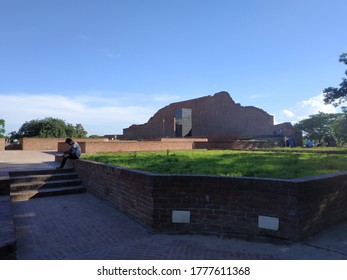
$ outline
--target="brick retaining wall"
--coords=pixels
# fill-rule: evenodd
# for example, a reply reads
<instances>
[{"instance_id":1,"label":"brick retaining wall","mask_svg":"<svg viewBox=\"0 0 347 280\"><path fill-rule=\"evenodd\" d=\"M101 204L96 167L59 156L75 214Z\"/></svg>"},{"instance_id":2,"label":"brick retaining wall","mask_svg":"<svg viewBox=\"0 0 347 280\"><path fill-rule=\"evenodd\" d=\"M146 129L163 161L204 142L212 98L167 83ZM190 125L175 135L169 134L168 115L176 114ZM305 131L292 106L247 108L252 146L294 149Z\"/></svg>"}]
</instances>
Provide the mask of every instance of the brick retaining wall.
<instances>
[{"instance_id":1,"label":"brick retaining wall","mask_svg":"<svg viewBox=\"0 0 347 280\"><path fill-rule=\"evenodd\" d=\"M57 151L59 142L65 142L66 138L22 138L21 137L20 142L22 146L22 150L53 150ZM78 142L105 142L110 141L106 138L96 138L98 139L90 138L76 138L78 139L74 139Z\"/></svg>"},{"instance_id":2,"label":"brick retaining wall","mask_svg":"<svg viewBox=\"0 0 347 280\"><path fill-rule=\"evenodd\" d=\"M142 151L173 150L211 149L248 149L267 148L276 146L276 142L252 141L213 141L209 142L206 138L161 138L141 141L123 140L109 140L106 138L99 138L95 139L91 138L81 138L79 139L75 139L80 145L83 153L113 152L124 151ZM68 149L70 147L65 142L65 138L22 138L20 141L22 150L55 150L62 152ZM0 151L1 149L1 142L0 144Z\"/></svg>"},{"instance_id":3,"label":"brick retaining wall","mask_svg":"<svg viewBox=\"0 0 347 280\"><path fill-rule=\"evenodd\" d=\"M114 142L102 143L85 143L85 152L88 153L109 152L130 151L149 151L168 150L166 149L173 150L193 150L193 141L163 141L165 142L159 141L112 141Z\"/></svg>"},{"instance_id":4,"label":"brick retaining wall","mask_svg":"<svg viewBox=\"0 0 347 280\"><path fill-rule=\"evenodd\" d=\"M298 214L299 236L303 237L307 237L324 229L331 225L341 222L347 219L347 172L343 172L339 173L292 180L298 184L298 193L297 197L298 201Z\"/></svg>"},{"instance_id":5,"label":"brick retaining wall","mask_svg":"<svg viewBox=\"0 0 347 280\"><path fill-rule=\"evenodd\" d=\"M86 160L78 160L71 162L70 160L68 163L73 164L88 191L112 203L115 207L129 216L138 222L146 226L151 228L153 224L153 177L150 173L142 172L135 172L128 169ZM61 157L56 155L56 161L61 161Z\"/></svg>"},{"instance_id":6,"label":"brick retaining wall","mask_svg":"<svg viewBox=\"0 0 347 280\"><path fill-rule=\"evenodd\" d=\"M237 140L233 141L217 141L199 142L195 142L194 149L220 150L224 150L243 149L241 150L250 149L258 149L271 148L278 147L279 143L275 141L250 141Z\"/></svg>"},{"instance_id":7,"label":"brick retaining wall","mask_svg":"<svg viewBox=\"0 0 347 280\"><path fill-rule=\"evenodd\" d=\"M72 163L89 191L112 203L116 207L140 223L154 230L169 232L209 233L214 234L240 234L250 236L272 236L292 240L300 240L347 218L347 172L334 175L326 175L303 179L285 180L236 177L199 176L189 175L161 175L133 170L85 160L77 160ZM56 160L61 161L57 155Z\"/></svg>"},{"instance_id":8,"label":"brick retaining wall","mask_svg":"<svg viewBox=\"0 0 347 280\"><path fill-rule=\"evenodd\" d=\"M209 233L214 234L238 234L250 236L269 235L289 239L298 239L298 229L295 215L296 209L295 184L284 180L260 179L233 177L170 175L155 176L154 199L154 229L178 232ZM281 226L277 232L258 228L258 216L264 216L281 220ZM175 210L181 214L190 216L189 222L172 223L172 215Z\"/></svg>"},{"instance_id":9,"label":"brick retaining wall","mask_svg":"<svg viewBox=\"0 0 347 280\"><path fill-rule=\"evenodd\" d=\"M195 141L207 141L207 139L197 139L191 138L187 139L177 138L157 138L159 139L143 140L145 141L127 140L122 141L118 140L115 140L107 142L93 141L84 142L83 140L78 141L79 145L80 143L82 153L98 153L119 152L123 151L127 152L138 151L147 151L172 150L192 150L195 144ZM58 145L58 151L62 152L68 149L69 145L61 141Z\"/></svg>"}]
</instances>

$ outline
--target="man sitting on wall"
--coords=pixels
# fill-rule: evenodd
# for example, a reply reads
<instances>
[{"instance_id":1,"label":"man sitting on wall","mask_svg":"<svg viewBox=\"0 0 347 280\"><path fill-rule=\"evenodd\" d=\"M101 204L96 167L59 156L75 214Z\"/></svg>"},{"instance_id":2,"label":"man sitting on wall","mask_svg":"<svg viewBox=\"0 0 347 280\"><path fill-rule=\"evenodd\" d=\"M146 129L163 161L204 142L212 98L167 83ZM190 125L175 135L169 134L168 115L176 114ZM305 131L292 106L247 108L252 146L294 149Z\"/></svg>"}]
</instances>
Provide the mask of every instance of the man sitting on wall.
<instances>
[{"instance_id":1,"label":"man sitting on wall","mask_svg":"<svg viewBox=\"0 0 347 280\"><path fill-rule=\"evenodd\" d=\"M70 138L65 139L65 143L69 144L71 146L68 150L64 152L63 159L60 166L56 169L62 169L64 166L68 158L69 159L79 159L81 154L81 149L79 144Z\"/></svg>"}]
</instances>

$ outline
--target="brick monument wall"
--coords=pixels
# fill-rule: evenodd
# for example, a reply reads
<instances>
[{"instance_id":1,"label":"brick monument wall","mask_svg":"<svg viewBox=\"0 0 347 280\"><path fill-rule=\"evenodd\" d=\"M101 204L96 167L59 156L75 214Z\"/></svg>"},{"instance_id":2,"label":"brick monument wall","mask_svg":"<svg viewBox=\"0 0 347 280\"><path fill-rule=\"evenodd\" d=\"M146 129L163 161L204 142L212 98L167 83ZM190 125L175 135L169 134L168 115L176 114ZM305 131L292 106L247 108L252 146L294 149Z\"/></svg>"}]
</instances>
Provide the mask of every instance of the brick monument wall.
<instances>
[{"instance_id":1,"label":"brick monument wall","mask_svg":"<svg viewBox=\"0 0 347 280\"><path fill-rule=\"evenodd\" d=\"M171 104L159 110L147 123L140 125L133 125L123 130L123 137L126 139L131 139L163 137L175 137L174 124L175 112L177 108L187 108L192 109L192 137L206 137L217 136L221 137L232 136L238 136L271 135L273 132L273 117L261 109L251 106L242 106L234 102L228 92L221 92L211 96L207 96L199 98Z\"/></svg>"}]
</instances>

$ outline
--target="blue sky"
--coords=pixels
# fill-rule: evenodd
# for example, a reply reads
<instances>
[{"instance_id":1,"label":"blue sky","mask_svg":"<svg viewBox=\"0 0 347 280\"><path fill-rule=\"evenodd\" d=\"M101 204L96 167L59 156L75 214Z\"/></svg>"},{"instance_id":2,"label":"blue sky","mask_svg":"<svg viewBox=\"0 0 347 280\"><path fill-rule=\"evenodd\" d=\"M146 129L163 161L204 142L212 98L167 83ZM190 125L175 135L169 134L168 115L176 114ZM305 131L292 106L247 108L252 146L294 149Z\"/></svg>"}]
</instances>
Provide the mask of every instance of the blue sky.
<instances>
[{"instance_id":1,"label":"blue sky","mask_svg":"<svg viewBox=\"0 0 347 280\"><path fill-rule=\"evenodd\" d=\"M17 131L25 121L47 117L58 117L71 124L81 123L90 135L119 134L129 125L145 123L157 110L171 103L214 94L220 91L228 91L235 102L245 106L257 106L274 116L276 123L289 121L294 123L320 111L331 113L340 111L334 107L325 105L322 100L322 89L340 84L347 66L338 62L339 55L347 51L346 20L347 0L339 0L137 0L0 0L0 117L6 121L6 132Z\"/></svg>"}]
</instances>

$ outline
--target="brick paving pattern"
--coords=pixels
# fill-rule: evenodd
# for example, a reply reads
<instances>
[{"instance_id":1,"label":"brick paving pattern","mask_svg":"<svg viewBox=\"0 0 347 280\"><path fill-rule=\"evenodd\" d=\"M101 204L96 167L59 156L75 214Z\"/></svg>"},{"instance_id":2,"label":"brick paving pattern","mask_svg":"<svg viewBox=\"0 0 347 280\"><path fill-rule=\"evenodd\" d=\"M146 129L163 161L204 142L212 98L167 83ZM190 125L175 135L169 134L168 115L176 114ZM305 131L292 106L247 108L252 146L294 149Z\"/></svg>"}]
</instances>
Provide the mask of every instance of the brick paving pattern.
<instances>
[{"instance_id":1,"label":"brick paving pattern","mask_svg":"<svg viewBox=\"0 0 347 280\"><path fill-rule=\"evenodd\" d=\"M152 233L117 210L113 206L89 193L36 199L13 203L14 221L16 226L17 242L17 259L28 259L43 260L47 259L86 260L171 260L188 259L201 260L205 259L214 260L219 259L242 260L301 259L347 259L345 253L300 243L289 243L281 241L252 241L239 238L224 238L215 236L193 235L173 235L157 233Z\"/></svg>"}]
</instances>

